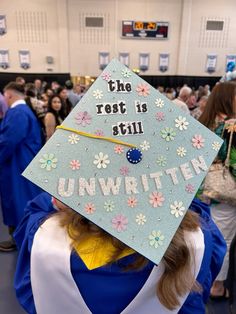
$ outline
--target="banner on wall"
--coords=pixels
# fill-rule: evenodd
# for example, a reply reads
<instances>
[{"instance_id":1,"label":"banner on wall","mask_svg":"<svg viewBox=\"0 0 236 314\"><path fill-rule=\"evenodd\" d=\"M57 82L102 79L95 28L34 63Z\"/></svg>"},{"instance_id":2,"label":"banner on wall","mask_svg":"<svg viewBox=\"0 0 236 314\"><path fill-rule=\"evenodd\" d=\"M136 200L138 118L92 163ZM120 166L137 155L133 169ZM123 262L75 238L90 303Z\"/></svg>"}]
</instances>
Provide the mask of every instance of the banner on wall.
<instances>
[{"instance_id":1,"label":"banner on wall","mask_svg":"<svg viewBox=\"0 0 236 314\"><path fill-rule=\"evenodd\" d=\"M119 61L128 67L129 67L129 53L119 53Z\"/></svg>"},{"instance_id":2,"label":"banner on wall","mask_svg":"<svg viewBox=\"0 0 236 314\"><path fill-rule=\"evenodd\" d=\"M207 57L206 68L206 72L211 73L215 72L216 68L217 56L216 54L208 54Z\"/></svg>"},{"instance_id":3,"label":"banner on wall","mask_svg":"<svg viewBox=\"0 0 236 314\"><path fill-rule=\"evenodd\" d=\"M9 66L9 51L5 49L1 49L0 52L0 67L4 69L7 69Z\"/></svg>"},{"instance_id":4,"label":"banner on wall","mask_svg":"<svg viewBox=\"0 0 236 314\"><path fill-rule=\"evenodd\" d=\"M161 54L159 54L159 70L162 72L164 72L168 70L169 64L169 54L163 53Z\"/></svg>"},{"instance_id":5,"label":"banner on wall","mask_svg":"<svg viewBox=\"0 0 236 314\"><path fill-rule=\"evenodd\" d=\"M20 65L23 69L27 69L30 68L30 54L29 50L19 50L19 53Z\"/></svg>"},{"instance_id":6,"label":"banner on wall","mask_svg":"<svg viewBox=\"0 0 236 314\"><path fill-rule=\"evenodd\" d=\"M5 34L6 34L7 31L6 26L6 16L4 15L0 15L0 36L1 36Z\"/></svg>"},{"instance_id":7,"label":"banner on wall","mask_svg":"<svg viewBox=\"0 0 236 314\"><path fill-rule=\"evenodd\" d=\"M108 65L109 61L109 52L99 52L99 67L101 70L105 70L103 69Z\"/></svg>"},{"instance_id":8,"label":"banner on wall","mask_svg":"<svg viewBox=\"0 0 236 314\"><path fill-rule=\"evenodd\" d=\"M139 69L142 71L147 71L149 67L149 53L140 53L139 56Z\"/></svg>"},{"instance_id":9,"label":"banner on wall","mask_svg":"<svg viewBox=\"0 0 236 314\"><path fill-rule=\"evenodd\" d=\"M228 70L228 66L231 62L232 63L236 64L236 55L227 55L226 58L226 71Z\"/></svg>"}]
</instances>

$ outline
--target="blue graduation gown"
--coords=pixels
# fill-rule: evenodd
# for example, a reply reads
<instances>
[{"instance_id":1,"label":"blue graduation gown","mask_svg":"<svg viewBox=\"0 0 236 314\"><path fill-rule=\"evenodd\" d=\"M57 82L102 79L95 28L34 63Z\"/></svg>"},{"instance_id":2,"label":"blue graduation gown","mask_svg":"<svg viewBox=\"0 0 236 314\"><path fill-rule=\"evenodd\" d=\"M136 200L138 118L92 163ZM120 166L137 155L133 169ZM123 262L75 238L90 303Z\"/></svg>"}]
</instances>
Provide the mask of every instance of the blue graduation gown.
<instances>
[{"instance_id":1,"label":"blue graduation gown","mask_svg":"<svg viewBox=\"0 0 236 314\"><path fill-rule=\"evenodd\" d=\"M146 281L153 267L153 263L149 262L147 266L140 273L130 272L126 273L122 272L116 263L108 266L104 266L91 271L88 270L80 258L76 253L71 253L71 270L74 280L78 287L80 292L91 312L95 314L106 313L106 308L109 312L109 314L120 313L134 297L138 292ZM30 257L34 236L40 225L48 216L55 212L51 202L51 196L46 193L42 193L31 202L27 206L24 218L15 233L15 237L19 250L19 254L14 283L17 297L20 303L29 314L36 314L30 280ZM203 294L199 293L190 293L179 313L184 314L205 314L205 306L209 293L211 285L221 267L226 249L226 246L221 234L209 216L208 207L197 201L192 202L191 209L199 213L202 219L202 228L206 248L200 271L197 278L203 289ZM124 265L129 262L135 255L132 255L119 260ZM122 295L123 287L130 287L124 291L130 295ZM121 310L117 312L117 302ZM99 302L99 300L104 300L104 302ZM114 307L116 310L112 311Z\"/></svg>"},{"instance_id":2,"label":"blue graduation gown","mask_svg":"<svg viewBox=\"0 0 236 314\"><path fill-rule=\"evenodd\" d=\"M8 110L1 124L0 135L0 193L4 224L10 226L17 226L23 215L24 209L28 201L34 198L41 190L35 185L23 177L21 174L33 158L37 153L41 147L40 127L36 118L28 106L24 104L17 106Z\"/></svg>"}]
</instances>

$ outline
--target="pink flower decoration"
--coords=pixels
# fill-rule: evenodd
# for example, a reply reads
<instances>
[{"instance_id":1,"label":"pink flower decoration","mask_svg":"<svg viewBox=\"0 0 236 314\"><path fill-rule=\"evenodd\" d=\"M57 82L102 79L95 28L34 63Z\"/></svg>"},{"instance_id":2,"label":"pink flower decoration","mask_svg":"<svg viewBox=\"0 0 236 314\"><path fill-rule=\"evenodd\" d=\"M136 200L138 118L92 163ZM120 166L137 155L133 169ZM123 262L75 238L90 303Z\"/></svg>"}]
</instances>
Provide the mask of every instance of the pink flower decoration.
<instances>
[{"instance_id":1,"label":"pink flower decoration","mask_svg":"<svg viewBox=\"0 0 236 314\"><path fill-rule=\"evenodd\" d=\"M94 134L98 136L104 136L104 134L103 130L102 130L98 129L100 130L96 130Z\"/></svg>"},{"instance_id":2,"label":"pink flower decoration","mask_svg":"<svg viewBox=\"0 0 236 314\"><path fill-rule=\"evenodd\" d=\"M93 214L94 213L96 209L95 210L95 205L92 203L87 203L84 208L84 209L87 214Z\"/></svg>"},{"instance_id":3,"label":"pink flower decoration","mask_svg":"<svg viewBox=\"0 0 236 314\"><path fill-rule=\"evenodd\" d=\"M115 145L114 150L115 153L118 154L122 154L124 152L124 148L120 145Z\"/></svg>"},{"instance_id":4,"label":"pink flower decoration","mask_svg":"<svg viewBox=\"0 0 236 314\"><path fill-rule=\"evenodd\" d=\"M205 139L200 135L195 135L192 139L192 143L193 147L197 148L198 149L203 148L201 147L205 147L204 146Z\"/></svg>"},{"instance_id":5,"label":"pink flower decoration","mask_svg":"<svg viewBox=\"0 0 236 314\"><path fill-rule=\"evenodd\" d=\"M73 160L70 162L70 166L72 170L76 170L80 169L81 164L80 164L79 160Z\"/></svg>"},{"instance_id":6,"label":"pink flower decoration","mask_svg":"<svg viewBox=\"0 0 236 314\"><path fill-rule=\"evenodd\" d=\"M137 205L137 199L134 197L129 197L127 201L128 206L132 208L136 207Z\"/></svg>"},{"instance_id":7,"label":"pink flower decoration","mask_svg":"<svg viewBox=\"0 0 236 314\"><path fill-rule=\"evenodd\" d=\"M129 168L126 166L124 166L120 168L120 174L124 176L128 175L129 171Z\"/></svg>"},{"instance_id":8,"label":"pink flower decoration","mask_svg":"<svg viewBox=\"0 0 236 314\"><path fill-rule=\"evenodd\" d=\"M87 113L89 112L85 111L83 112L78 112L75 118L76 119L76 123L83 126L84 127L88 124L90 124L92 119L92 117Z\"/></svg>"},{"instance_id":9,"label":"pink flower decoration","mask_svg":"<svg viewBox=\"0 0 236 314\"><path fill-rule=\"evenodd\" d=\"M137 85L136 91L137 91L139 96L143 96L145 97L149 95L150 93L150 88L147 84L143 83L141 83Z\"/></svg>"},{"instance_id":10,"label":"pink flower decoration","mask_svg":"<svg viewBox=\"0 0 236 314\"><path fill-rule=\"evenodd\" d=\"M193 193L195 190L194 186L191 184L187 184L185 188L185 191L189 193Z\"/></svg>"},{"instance_id":11,"label":"pink flower decoration","mask_svg":"<svg viewBox=\"0 0 236 314\"><path fill-rule=\"evenodd\" d=\"M157 112L156 114L156 118L160 123L160 121L164 121L165 117L164 113L162 112Z\"/></svg>"},{"instance_id":12,"label":"pink flower decoration","mask_svg":"<svg viewBox=\"0 0 236 314\"><path fill-rule=\"evenodd\" d=\"M163 203L165 199L163 196L164 195L160 192L157 192L156 191L152 192L149 196L149 203L154 207L158 207L162 206Z\"/></svg>"},{"instance_id":13,"label":"pink flower decoration","mask_svg":"<svg viewBox=\"0 0 236 314\"><path fill-rule=\"evenodd\" d=\"M118 231L119 232L124 231L126 229L128 222L127 216L126 218L123 214L119 214L117 215L113 218L111 222L112 222L112 227Z\"/></svg>"},{"instance_id":14,"label":"pink flower decoration","mask_svg":"<svg viewBox=\"0 0 236 314\"><path fill-rule=\"evenodd\" d=\"M111 74L107 72L103 72L101 76L102 76L103 80L109 81L111 78Z\"/></svg>"}]
</instances>

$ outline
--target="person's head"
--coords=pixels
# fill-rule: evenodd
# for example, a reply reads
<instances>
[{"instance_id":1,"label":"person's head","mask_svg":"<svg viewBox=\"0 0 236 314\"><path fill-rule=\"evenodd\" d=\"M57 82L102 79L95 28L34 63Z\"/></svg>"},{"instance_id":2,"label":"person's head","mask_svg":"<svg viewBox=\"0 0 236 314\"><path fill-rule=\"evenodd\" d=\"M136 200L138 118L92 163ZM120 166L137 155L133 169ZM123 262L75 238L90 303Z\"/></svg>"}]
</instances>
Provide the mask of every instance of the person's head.
<instances>
[{"instance_id":1,"label":"person's head","mask_svg":"<svg viewBox=\"0 0 236 314\"><path fill-rule=\"evenodd\" d=\"M199 101L198 104L198 106L202 113L204 111L207 103L208 97L209 96L202 96Z\"/></svg>"},{"instance_id":2,"label":"person's head","mask_svg":"<svg viewBox=\"0 0 236 314\"><path fill-rule=\"evenodd\" d=\"M65 82L65 88L66 86L67 90L72 90L74 86L72 81L68 80Z\"/></svg>"},{"instance_id":3,"label":"person's head","mask_svg":"<svg viewBox=\"0 0 236 314\"><path fill-rule=\"evenodd\" d=\"M74 88L74 92L78 94L81 94L82 93L82 89L80 84L76 83L78 84L75 84Z\"/></svg>"},{"instance_id":4,"label":"person's head","mask_svg":"<svg viewBox=\"0 0 236 314\"><path fill-rule=\"evenodd\" d=\"M27 83L25 86L25 95L29 97L35 97L35 91L34 84L32 83Z\"/></svg>"},{"instance_id":5,"label":"person's head","mask_svg":"<svg viewBox=\"0 0 236 314\"><path fill-rule=\"evenodd\" d=\"M215 121L217 117L236 118L236 84L232 82L224 82L216 85L213 89L208 99L205 109L203 113L199 119L200 122L212 130L215 126Z\"/></svg>"},{"instance_id":6,"label":"person's head","mask_svg":"<svg viewBox=\"0 0 236 314\"><path fill-rule=\"evenodd\" d=\"M24 78L19 76L20 77L16 77L15 82L20 85L25 85L25 79Z\"/></svg>"},{"instance_id":7,"label":"person's head","mask_svg":"<svg viewBox=\"0 0 236 314\"><path fill-rule=\"evenodd\" d=\"M4 90L4 95L6 102L9 107L15 102L19 100L23 100L25 96L24 93L24 86L16 83L17 82L10 82L5 86L3 92Z\"/></svg>"},{"instance_id":8,"label":"person's head","mask_svg":"<svg viewBox=\"0 0 236 314\"><path fill-rule=\"evenodd\" d=\"M50 112L59 113L61 111L62 107L62 102L61 98L57 95L54 95L50 97L48 101L48 111Z\"/></svg>"},{"instance_id":9,"label":"person's head","mask_svg":"<svg viewBox=\"0 0 236 314\"><path fill-rule=\"evenodd\" d=\"M159 300L164 306L171 310L175 308L178 304L178 297L191 290L196 291L200 291L200 287L195 280L191 272L191 248L188 248L184 238L184 233L187 231L195 231L199 225L199 220L198 215L188 210L169 246L163 257L162 261L165 267L165 271L160 279L156 289ZM105 241L110 241L116 249L113 256L112 255L107 263L111 263L118 258L127 247L126 245L97 226L87 219L58 200L54 198L53 201L57 208L61 226L67 230L72 241L72 247L75 248L77 243L82 241L93 235ZM149 261L143 256L137 253L136 260L126 267L123 271L132 270L141 270Z\"/></svg>"},{"instance_id":10,"label":"person's head","mask_svg":"<svg viewBox=\"0 0 236 314\"><path fill-rule=\"evenodd\" d=\"M55 92L60 86L58 82L57 81L53 81L52 83L51 81L51 89Z\"/></svg>"},{"instance_id":11,"label":"person's head","mask_svg":"<svg viewBox=\"0 0 236 314\"><path fill-rule=\"evenodd\" d=\"M210 85L206 84L204 87L204 88L207 92L210 91Z\"/></svg>"},{"instance_id":12,"label":"person's head","mask_svg":"<svg viewBox=\"0 0 236 314\"><path fill-rule=\"evenodd\" d=\"M50 88L46 88L45 92L48 97L52 97L50 96L54 95L54 91Z\"/></svg>"},{"instance_id":13,"label":"person's head","mask_svg":"<svg viewBox=\"0 0 236 314\"><path fill-rule=\"evenodd\" d=\"M35 79L34 83L35 89L40 90L42 86L42 81L39 79Z\"/></svg>"},{"instance_id":14,"label":"person's head","mask_svg":"<svg viewBox=\"0 0 236 314\"><path fill-rule=\"evenodd\" d=\"M41 99L43 102L45 107L47 107L49 98L47 94L46 93L42 93L44 94L41 94Z\"/></svg>"},{"instance_id":15,"label":"person's head","mask_svg":"<svg viewBox=\"0 0 236 314\"><path fill-rule=\"evenodd\" d=\"M180 90L179 94L179 98L184 102L186 103L192 92L192 89L191 88L187 86L183 86Z\"/></svg>"},{"instance_id":16,"label":"person's head","mask_svg":"<svg viewBox=\"0 0 236 314\"><path fill-rule=\"evenodd\" d=\"M57 93L63 101L66 101L67 97L68 99L67 89L64 87L60 87L57 89Z\"/></svg>"},{"instance_id":17,"label":"person's head","mask_svg":"<svg viewBox=\"0 0 236 314\"><path fill-rule=\"evenodd\" d=\"M164 87L162 86L158 86L157 89L160 93L164 93Z\"/></svg>"},{"instance_id":18,"label":"person's head","mask_svg":"<svg viewBox=\"0 0 236 314\"><path fill-rule=\"evenodd\" d=\"M186 105L187 103L189 109L194 108L196 106L197 98L194 92L191 92L186 102Z\"/></svg>"}]
</instances>

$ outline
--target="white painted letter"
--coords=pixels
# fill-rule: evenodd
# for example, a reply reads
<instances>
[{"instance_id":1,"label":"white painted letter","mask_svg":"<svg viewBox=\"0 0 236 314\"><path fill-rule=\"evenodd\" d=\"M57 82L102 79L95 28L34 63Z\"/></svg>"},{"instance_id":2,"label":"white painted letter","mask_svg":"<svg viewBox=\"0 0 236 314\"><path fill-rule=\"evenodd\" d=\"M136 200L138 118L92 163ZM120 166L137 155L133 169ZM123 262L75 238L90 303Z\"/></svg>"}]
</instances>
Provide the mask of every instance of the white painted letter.
<instances>
[{"instance_id":1,"label":"white painted letter","mask_svg":"<svg viewBox=\"0 0 236 314\"><path fill-rule=\"evenodd\" d=\"M147 177L144 173L144 175L141 175L141 179L143 187L144 192L147 192L149 190L148 179L147 181Z\"/></svg>"},{"instance_id":2,"label":"white painted letter","mask_svg":"<svg viewBox=\"0 0 236 314\"><path fill-rule=\"evenodd\" d=\"M95 178L90 178L89 180L89 184L88 181L84 178L80 178L79 181L79 194L80 196L84 196L85 194L85 189L87 193L87 194L91 196L95 195Z\"/></svg>"},{"instance_id":3,"label":"white painted letter","mask_svg":"<svg viewBox=\"0 0 236 314\"><path fill-rule=\"evenodd\" d=\"M192 178L193 176L193 175L190 168L189 167L189 163L188 162L181 165L180 166L181 171L183 176L185 180L188 180Z\"/></svg>"},{"instance_id":4,"label":"white painted letter","mask_svg":"<svg viewBox=\"0 0 236 314\"><path fill-rule=\"evenodd\" d=\"M119 193L120 186L122 178L121 177L117 177L116 179L116 183L115 184L113 178L109 177L107 179L107 183L106 183L104 178L99 178L98 180L100 184L100 185L103 195L107 196L108 195L109 195L111 191L113 195L118 195Z\"/></svg>"},{"instance_id":5,"label":"white painted letter","mask_svg":"<svg viewBox=\"0 0 236 314\"><path fill-rule=\"evenodd\" d=\"M163 175L162 172L155 172L157 173L152 173L150 174L150 178L153 178L155 181L156 187L157 189L161 189L162 187L161 180L160 182L160 177Z\"/></svg>"},{"instance_id":6,"label":"white painted letter","mask_svg":"<svg viewBox=\"0 0 236 314\"><path fill-rule=\"evenodd\" d=\"M176 168L169 168L171 169L167 169L166 172L165 170L166 174L170 175L173 183L175 185L179 183L177 178L176 171L178 171L178 169Z\"/></svg>"},{"instance_id":7,"label":"white painted letter","mask_svg":"<svg viewBox=\"0 0 236 314\"><path fill-rule=\"evenodd\" d=\"M74 190L75 180L70 178L69 180L68 178L67 189L65 192L66 179L64 178L59 178L58 187L58 194L63 197L70 197L74 192Z\"/></svg>"},{"instance_id":8,"label":"white painted letter","mask_svg":"<svg viewBox=\"0 0 236 314\"><path fill-rule=\"evenodd\" d=\"M200 174L201 170L200 172L200 169L204 171L208 171L206 170L208 169L204 159L203 156L199 156L197 161L197 159L192 159L191 162L194 169L196 173L196 174Z\"/></svg>"},{"instance_id":9,"label":"white painted letter","mask_svg":"<svg viewBox=\"0 0 236 314\"><path fill-rule=\"evenodd\" d=\"M137 181L135 177L125 177L125 182L126 194L132 194L130 193L137 194L139 193L136 187L137 187Z\"/></svg>"}]
</instances>

